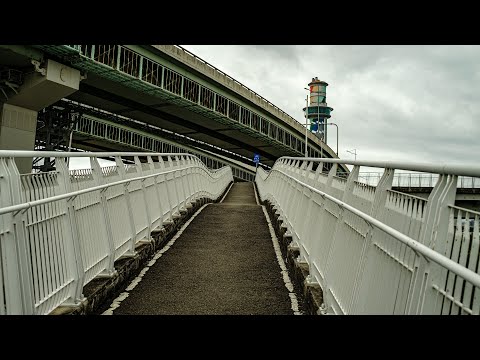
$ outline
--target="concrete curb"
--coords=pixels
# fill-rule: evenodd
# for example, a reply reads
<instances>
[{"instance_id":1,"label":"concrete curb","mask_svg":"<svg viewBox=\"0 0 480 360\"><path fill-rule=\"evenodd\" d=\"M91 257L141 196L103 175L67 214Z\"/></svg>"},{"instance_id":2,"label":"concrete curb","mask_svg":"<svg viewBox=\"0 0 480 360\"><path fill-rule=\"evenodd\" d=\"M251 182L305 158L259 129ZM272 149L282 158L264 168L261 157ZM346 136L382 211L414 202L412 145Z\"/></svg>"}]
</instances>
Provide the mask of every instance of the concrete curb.
<instances>
[{"instance_id":1,"label":"concrete curb","mask_svg":"<svg viewBox=\"0 0 480 360\"><path fill-rule=\"evenodd\" d=\"M102 278L94 279L84 287L83 292L85 299L78 307L73 307L61 306L53 310L49 315L98 315L108 309L111 303L140 272L144 267L153 257L157 251L164 247L167 242L176 234L179 228L189 220L194 213L206 203L214 203L219 202L230 188L230 183L224 192L214 201L207 198L198 199L192 206L185 211L181 213L180 217L174 219L173 223L166 224L158 231L151 233L153 241L149 243L139 244L136 249L137 253L135 257L120 259L115 262L116 275L110 278Z\"/></svg>"}]
</instances>

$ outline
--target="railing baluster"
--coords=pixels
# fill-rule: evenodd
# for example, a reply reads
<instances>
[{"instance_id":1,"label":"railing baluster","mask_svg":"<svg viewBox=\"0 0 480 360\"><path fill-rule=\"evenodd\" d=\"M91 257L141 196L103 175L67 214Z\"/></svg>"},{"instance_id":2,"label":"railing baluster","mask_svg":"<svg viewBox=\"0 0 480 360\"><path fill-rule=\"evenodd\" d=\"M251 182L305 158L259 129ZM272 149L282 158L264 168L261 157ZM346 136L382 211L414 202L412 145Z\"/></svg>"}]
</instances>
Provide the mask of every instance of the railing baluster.
<instances>
[{"instance_id":1,"label":"railing baluster","mask_svg":"<svg viewBox=\"0 0 480 360\"><path fill-rule=\"evenodd\" d=\"M75 197L69 197L65 202L66 217L64 223L65 248L67 257L66 261L69 267L70 276L73 278L73 284L69 293L70 295L66 303L75 306L83 300L84 266L81 254L81 246L78 233L78 229L75 210L73 202ZM62 159L56 158L56 166L58 170L58 174L57 176L60 190L65 194L73 191L69 173L66 162Z\"/></svg>"},{"instance_id":2,"label":"railing baluster","mask_svg":"<svg viewBox=\"0 0 480 360\"><path fill-rule=\"evenodd\" d=\"M108 252L108 265L104 272L99 275L103 276L107 276L108 277L115 276L117 273L114 266L115 256L115 248L111 225L110 220L108 213L108 208L106 194L106 189L100 192L100 198L102 222L105 224L106 232L106 238L104 239L107 244ZM104 185L106 182L103 176L102 171L97 158L95 157L90 157L90 163L92 170L92 175L96 185Z\"/></svg>"},{"instance_id":3,"label":"railing baluster","mask_svg":"<svg viewBox=\"0 0 480 360\"><path fill-rule=\"evenodd\" d=\"M135 256L136 254L135 246L136 242L136 229L134 221L134 217L130 199L129 184L128 182L123 184L123 192L127 209L128 217L128 221L130 228L130 234L129 251L124 256ZM124 164L122 160L121 156L116 156L115 160L117 167L118 172L122 180L126 180L127 178Z\"/></svg>"}]
</instances>

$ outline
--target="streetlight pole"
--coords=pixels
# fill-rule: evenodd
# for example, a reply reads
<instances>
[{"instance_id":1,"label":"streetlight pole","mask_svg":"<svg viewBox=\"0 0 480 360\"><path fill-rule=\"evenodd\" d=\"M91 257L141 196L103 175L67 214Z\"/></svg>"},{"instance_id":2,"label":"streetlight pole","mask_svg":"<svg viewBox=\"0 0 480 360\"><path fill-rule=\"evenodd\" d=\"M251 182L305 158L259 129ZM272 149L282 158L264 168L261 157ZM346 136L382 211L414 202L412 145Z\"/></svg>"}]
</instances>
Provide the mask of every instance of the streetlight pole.
<instances>
[{"instance_id":1,"label":"streetlight pole","mask_svg":"<svg viewBox=\"0 0 480 360\"><path fill-rule=\"evenodd\" d=\"M337 131L336 146L336 154L338 158L338 144L339 132L338 125L336 123L330 122L332 123L328 123L325 125L332 125L336 126Z\"/></svg>"},{"instance_id":2,"label":"streetlight pole","mask_svg":"<svg viewBox=\"0 0 480 360\"><path fill-rule=\"evenodd\" d=\"M355 159L356 161L357 151L356 150L358 149L352 149L352 151L348 150L345 150L348 152L355 155Z\"/></svg>"}]
</instances>

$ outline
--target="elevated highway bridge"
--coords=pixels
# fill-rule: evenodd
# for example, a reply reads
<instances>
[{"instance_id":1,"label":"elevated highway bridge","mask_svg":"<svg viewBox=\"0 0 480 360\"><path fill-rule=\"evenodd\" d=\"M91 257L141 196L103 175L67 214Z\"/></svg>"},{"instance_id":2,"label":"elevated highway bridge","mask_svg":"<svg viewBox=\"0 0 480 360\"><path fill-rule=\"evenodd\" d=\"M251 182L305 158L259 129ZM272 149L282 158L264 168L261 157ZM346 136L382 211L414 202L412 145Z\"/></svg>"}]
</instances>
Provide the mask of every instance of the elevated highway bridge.
<instances>
[{"instance_id":1,"label":"elevated highway bridge","mask_svg":"<svg viewBox=\"0 0 480 360\"><path fill-rule=\"evenodd\" d=\"M11 71L19 71L25 78L23 83L12 92L5 86L7 97L5 103L36 111L65 98L98 108L204 142L251 159L255 153L260 154L263 163L270 167L278 157L288 155L297 156L305 154L305 128L294 119L262 97L219 70L178 46L148 45L69 45L47 46L0 46L0 65ZM334 151L312 134L308 132L308 152L310 156L336 158ZM55 88L50 97L32 105L34 96L44 92L45 86L36 84L42 76L48 78L48 85ZM50 79L47 75L49 66L51 75L56 71L57 77ZM29 140L21 146L28 151ZM66 86L62 77L69 80L71 84Z\"/></svg>"}]
</instances>

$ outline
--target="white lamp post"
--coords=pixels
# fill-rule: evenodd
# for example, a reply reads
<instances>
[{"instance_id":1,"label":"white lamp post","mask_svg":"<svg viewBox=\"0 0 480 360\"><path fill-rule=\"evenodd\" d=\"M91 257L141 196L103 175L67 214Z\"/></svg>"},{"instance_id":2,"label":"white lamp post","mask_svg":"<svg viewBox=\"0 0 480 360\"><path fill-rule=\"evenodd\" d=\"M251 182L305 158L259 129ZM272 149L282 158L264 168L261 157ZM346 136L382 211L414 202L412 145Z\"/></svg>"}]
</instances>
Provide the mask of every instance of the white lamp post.
<instances>
[{"instance_id":1,"label":"white lamp post","mask_svg":"<svg viewBox=\"0 0 480 360\"><path fill-rule=\"evenodd\" d=\"M305 157L308 157L308 119L308 94L306 98L305 118Z\"/></svg>"},{"instance_id":2,"label":"white lamp post","mask_svg":"<svg viewBox=\"0 0 480 360\"><path fill-rule=\"evenodd\" d=\"M332 125L336 126L337 130L336 146L336 154L338 158L338 144L339 132L338 125L335 123L331 122L326 124L327 125Z\"/></svg>"},{"instance_id":3,"label":"white lamp post","mask_svg":"<svg viewBox=\"0 0 480 360\"><path fill-rule=\"evenodd\" d=\"M350 150L345 150L348 152L355 155L355 161L356 159L357 153L357 149L354 149Z\"/></svg>"}]
</instances>

